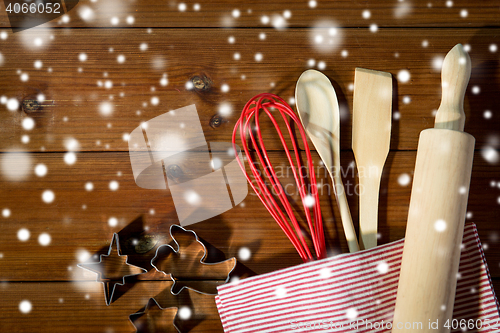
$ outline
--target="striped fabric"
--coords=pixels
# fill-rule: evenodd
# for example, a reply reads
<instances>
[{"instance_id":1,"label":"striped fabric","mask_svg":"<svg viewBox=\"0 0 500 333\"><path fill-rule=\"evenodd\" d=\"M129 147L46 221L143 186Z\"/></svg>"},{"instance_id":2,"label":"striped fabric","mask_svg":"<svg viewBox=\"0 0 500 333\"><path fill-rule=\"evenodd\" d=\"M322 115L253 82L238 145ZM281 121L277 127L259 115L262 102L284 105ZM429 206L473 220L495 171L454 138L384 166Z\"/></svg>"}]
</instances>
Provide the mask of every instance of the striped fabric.
<instances>
[{"instance_id":1,"label":"striped fabric","mask_svg":"<svg viewBox=\"0 0 500 333\"><path fill-rule=\"evenodd\" d=\"M404 239L395 242L352 254L344 254L249 278L218 287L216 302L225 333L306 332L391 332ZM500 332L499 305L493 290L481 244L474 224L468 224L465 228L453 318L449 324L452 332ZM424 332L429 331L429 323L404 323Z\"/></svg>"}]
</instances>

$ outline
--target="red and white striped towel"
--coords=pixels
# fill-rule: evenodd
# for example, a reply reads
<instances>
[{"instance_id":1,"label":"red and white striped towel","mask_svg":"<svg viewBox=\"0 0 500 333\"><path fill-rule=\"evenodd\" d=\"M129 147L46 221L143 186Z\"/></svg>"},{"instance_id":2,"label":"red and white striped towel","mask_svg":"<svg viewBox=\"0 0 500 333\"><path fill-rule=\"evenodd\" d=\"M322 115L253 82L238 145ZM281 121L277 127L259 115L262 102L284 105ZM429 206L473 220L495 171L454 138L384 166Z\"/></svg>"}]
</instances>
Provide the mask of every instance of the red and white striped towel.
<instances>
[{"instance_id":1,"label":"red and white striped towel","mask_svg":"<svg viewBox=\"0 0 500 333\"><path fill-rule=\"evenodd\" d=\"M344 254L249 278L218 287L216 302L225 333L306 332L391 332L404 239L395 242L364 251L350 254ZM453 320L449 324L453 332L461 332L465 324L467 332L500 332L499 304L494 293L480 241L474 224L468 224L465 228L453 316ZM429 323L416 323L403 323L428 332Z\"/></svg>"}]
</instances>

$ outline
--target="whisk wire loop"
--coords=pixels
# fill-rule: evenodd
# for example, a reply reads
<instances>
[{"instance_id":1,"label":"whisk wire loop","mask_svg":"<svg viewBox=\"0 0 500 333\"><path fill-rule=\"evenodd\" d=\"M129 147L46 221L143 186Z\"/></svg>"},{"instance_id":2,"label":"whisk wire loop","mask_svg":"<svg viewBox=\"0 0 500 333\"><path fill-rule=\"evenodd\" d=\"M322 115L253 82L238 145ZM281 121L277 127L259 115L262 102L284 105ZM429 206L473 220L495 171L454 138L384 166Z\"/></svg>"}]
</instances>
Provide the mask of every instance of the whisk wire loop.
<instances>
[{"instance_id":1,"label":"whisk wire loop","mask_svg":"<svg viewBox=\"0 0 500 333\"><path fill-rule=\"evenodd\" d=\"M310 251L299 223L296 218L286 192L278 178L266 149L260 126L259 116L262 112L268 116L275 128L282 144L293 174L301 200L314 249L318 259L326 257L326 249L320 205L314 166L305 131L298 117L289 105L278 96L268 93L262 93L248 101L242 111L241 116L236 123L232 136L233 148L239 165L250 185L264 205L292 243L303 260L308 261L314 259ZM272 108L277 110L284 121L289 134L294 152L295 162L281 129L271 110ZM244 164L239 158L236 148L236 139L238 131L249 165L255 184L247 173ZM300 151L291 124L292 120L300 133L306 154L308 172L304 170L301 160ZM259 162L253 160L248 144L249 138ZM273 195L263 177L264 172L275 194ZM310 188L308 192L305 179L309 174ZM260 163L263 168L263 173L255 166ZM279 199L280 207L275 197Z\"/></svg>"}]
</instances>

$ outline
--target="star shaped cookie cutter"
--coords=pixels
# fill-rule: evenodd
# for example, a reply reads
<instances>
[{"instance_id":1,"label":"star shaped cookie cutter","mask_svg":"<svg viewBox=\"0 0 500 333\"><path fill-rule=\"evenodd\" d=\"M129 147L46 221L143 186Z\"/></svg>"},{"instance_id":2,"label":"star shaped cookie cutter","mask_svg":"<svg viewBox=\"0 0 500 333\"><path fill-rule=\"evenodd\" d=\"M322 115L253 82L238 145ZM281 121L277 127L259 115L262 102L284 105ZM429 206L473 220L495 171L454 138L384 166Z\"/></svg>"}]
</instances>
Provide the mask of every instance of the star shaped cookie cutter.
<instances>
[{"instance_id":1,"label":"star shaped cookie cutter","mask_svg":"<svg viewBox=\"0 0 500 333\"><path fill-rule=\"evenodd\" d=\"M176 320L178 307L170 307L164 308L157 302L155 298L150 298L144 310L133 314L129 315L129 320L136 329L136 332L160 332L158 331L166 332L170 332L164 329L165 327L170 328L173 326L178 333L182 333L175 323L175 318ZM158 312L158 308L161 311L166 311L169 318L160 318L160 322L159 324L157 318L161 316L158 313L154 317L152 312ZM166 315L161 314L162 317ZM145 316L148 318L143 318Z\"/></svg>"},{"instance_id":2,"label":"star shaped cookie cutter","mask_svg":"<svg viewBox=\"0 0 500 333\"><path fill-rule=\"evenodd\" d=\"M119 237L117 233L114 233L107 254L101 254L99 257L99 262L95 262L79 264L77 266L86 270L97 274L96 282L99 282L103 284L104 293L106 305L109 306L112 301L116 286L116 285L125 286L125 278L142 274L147 273L146 269L127 263L128 255L120 255L120 248ZM132 272L132 269L142 272L138 273L119 275L119 277L110 277L105 270L103 258L111 258L108 259L116 262L118 258L123 262L122 256L125 259L124 262ZM112 258L113 247L115 243L117 256ZM112 282L121 279L121 282ZM99 270L98 266L104 267Z\"/></svg>"}]
</instances>

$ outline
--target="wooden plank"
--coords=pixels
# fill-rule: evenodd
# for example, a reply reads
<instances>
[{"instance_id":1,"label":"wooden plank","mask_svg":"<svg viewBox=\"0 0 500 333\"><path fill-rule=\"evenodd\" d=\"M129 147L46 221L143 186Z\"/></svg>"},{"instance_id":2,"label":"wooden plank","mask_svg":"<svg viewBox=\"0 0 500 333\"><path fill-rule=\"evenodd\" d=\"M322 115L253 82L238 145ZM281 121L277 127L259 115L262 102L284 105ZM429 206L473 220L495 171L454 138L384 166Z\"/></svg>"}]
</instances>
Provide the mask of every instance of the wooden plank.
<instances>
[{"instance_id":1,"label":"wooden plank","mask_svg":"<svg viewBox=\"0 0 500 333\"><path fill-rule=\"evenodd\" d=\"M399 118L393 122L391 149L416 149L420 131L433 126L433 112L440 104L440 70L434 67L436 61L458 42L471 46L472 74L465 101L466 131L476 136L477 148L487 147L500 148L498 137L500 119L498 106L495 102L498 89L499 62L497 54L489 51L489 45L498 41L499 29L382 29L377 33L356 29L342 29L343 43L339 49L321 54L312 44L309 30L268 31L266 41L259 40L257 31L245 29L182 29L156 30L151 35L143 30L122 29L110 30L85 30L49 31L46 48L34 49L31 44L39 32L30 29L25 33L29 46L24 45L20 34L10 34L6 40L0 40L4 64L0 69L0 96L17 99L22 104L16 112L8 112L5 105L0 106L0 151L18 147L32 151L66 151L64 139L75 138L81 151L128 151L128 146L122 137L140 124L168 111L192 104L196 104L206 141L228 141L240 112L247 100L259 93L272 92L289 101L294 95L295 83L300 74L307 69L309 60L313 59L317 67L320 62L326 62L324 72L333 80L341 108L341 147L351 148L351 117L352 93L349 87L353 83L355 66L391 72L396 79L400 70L409 70L410 76L408 82L398 82L394 89L397 95L393 108ZM41 92L46 99L37 110L27 112L35 120L35 128L29 131L23 129L22 122L29 115L21 110L23 101L37 98ZM261 127L268 149L283 149L269 121L263 121ZM186 83L196 76L206 77L211 87L206 90L186 89ZM100 108L105 102L115 110L108 116L101 115ZM215 115L221 116L218 127L209 126ZM218 110L227 104L233 109L229 115ZM18 71L29 74L28 82L22 81ZM165 72L168 79L167 87L159 84ZM148 43L148 52L140 51L139 44ZM39 59L43 69L35 69L33 63ZM80 53L88 55L85 62L78 61ZM260 62L253 59L258 52L264 56ZM124 64L117 61L118 55L125 55ZM152 105L151 99L159 97L159 105ZM233 60L234 53L240 53L241 60ZM230 36L235 37L235 44L227 43ZM154 69L151 64L162 65L163 69ZM30 143L21 143L26 134ZM421 47L424 40L428 41L429 47ZM348 56L342 57L341 50L347 50ZM229 92L222 92L225 84L229 87ZM478 87L479 93L473 93L472 87ZM106 84L112 84L112 88L106 89Z\"/></svg>"},{"instance_id":2,"label":"wooden plank","mask_svg":"<svg viewBox=\"0 0 500 333\"><path fill-rule=\"evenodd\" d=\"M60 27L195 27L249 27L264 28L282 25L279 20L284 20L286 26L297 27L307 27L312 26L322 20L331 20L342 26L367 28L371 24L375 23L381 26L411 27L418 26L435 27L478 26L498 26L500 15L497 1L485 0L478 2L471 2L466 0L442 1L404 1L378 0L356 1L349 0L327 1L314 1L315 7L308 1L300 0L267 2L262 0L256 0L237 3L227 0L210 1L210 3L198 2L199 10L194 9L196 2L160 2L151 0L133 1L108 0L102 1L80 0L79 4L67 14L69 20L55 19L45 26ZM0 20L0 27L10 27L7 15L1 15ZM133 16L133 24L126 20L129 16ZM269 17L269 23L264 24L263 17ZM290 12L290 18L285 19L286 11ZM367 14L363 14L367 9L370 13L369 17L365 18ZM111 21L114 16L119 22ZM0 8L5 13L3 3ZM463 14L463 10L467 10L467 14ZM233 13L237 9L239 14Z\"/></svg>"},{"instance_id":3,"label":"wooden plank","mask_svg":"<svg viewBox=\"0 0 500 333\"><path fill-rule=\"evenodd\" d=\"M3 310L0 314L0 327L6 331L23 333L42 332L66 333L70 327L72 332L134 332L134 328L128 320L128 316L144 307L146 298L138 293L142 290L136 286L114 303L107 307L102 298L102 290L97 290L89 283L51 282L47 283L1 283L2 297L1 304ZM201 295L191 292L186 297L170 298L171 305L184 306L195 306L195 313L192 319L179 322L185 325L183 329L190 328L189 332L223 332L213 298L213 296ZM19 311L19 305L23 300L28 300L32 306L31 312L24 314ZM498 280L494 280L493 284L498 288Z\"/></svg>"},{"instance_id":4,"label":"wooden plank","mask_svg":"<svg viewBox=\"0 0 500 333\"><path fill-rule=\"evenodd\" d=\"M147 287L137 284L131 286L129 290L109 306L105 305L101 284L94 282L55 282L33 283L0 283L0 289L2 294L0 320L0 327L3 331L24 333L39 332L68 332L68 328L73 332L135 332L135 328L129 320L129 315L143 310L149 298L160 295L157 299L165 307L189 308L192 312L192 316L187 320L176 319L176 324L185 331L194 332L223 332L213 295L204 295L188 290L183 291L179 296L168 295L163 292L163 286L157 286L151 281ZM23 301L28 301L31 305L31 311L27 313L22 313L19 308Z\"/></svg>"},{"instance_id":5,"label":"wooden plank","mask_svg":"<svg viewBox=\"0 0 500 333\"><path fill-rule=\"evenodd\" d=\"M95 280L95 274L76 268L81 254L106 254L114 231L133 239L148 226L148 233L159 236L158 244L171 242L168 226L178 222L170 191L140 189L134 181L127 153L79 153L75 165L66 166L61 153L35 153L31 156L33 164L44 163L48 169L47 175L40 178L31 173L24 182L10 182L4 179L0 184L0 209L10 209L10 217L0 217L0 281L42 281ZM249 261L239 261L237 276L263 273L298 264L302 262L290 243L252 191L242 204L218 216L187 227L195 231L208 248L207 262L216 262L232 257L237 257L240 249L245 246L252 252ZM499 165L486 162L478 152L475 156L468 208L470 213L467 222L476 222L483 244L488 244L485 252L493 276L500 277L500 245L497 222L500 217L500 210L497 199L500 195ZM399 151L389 153L382 180L379 215L380 245L404 237L411 185L411 180L416 153L412 151ZM347 251L334 197L329 191L330 184L324 169L319 168L318 183L322 185L321 201L328 244L331 254ZM346 191L356 228L358 220L355 171L351 164L354 159L351 152L342 152L342 162ZM129 262L147 268L155 251L140 254L122 244L128 241L125 236L121 238L123 254L129 255ZM285 153L272 152L271 159L284 186L292 182L291 170L280 164ZM43 202L41 196L45 189L52 190L56 198L49 204ZM25 242L18 240L18 230L27 228L32 236ZM49 246L40 246L38 239L43 232L52 236ZM108 188L112 180L118 181L119 187L115 192ZM110 217L117 218L117 225L113 227L108 224ZM292 187L287 187L293 201L297 198ZM87 182L92 182L93 190L89 192L84 189ZM319 166L319 160L314 152L314 165Z\"/></svg>"}]
</instances>

